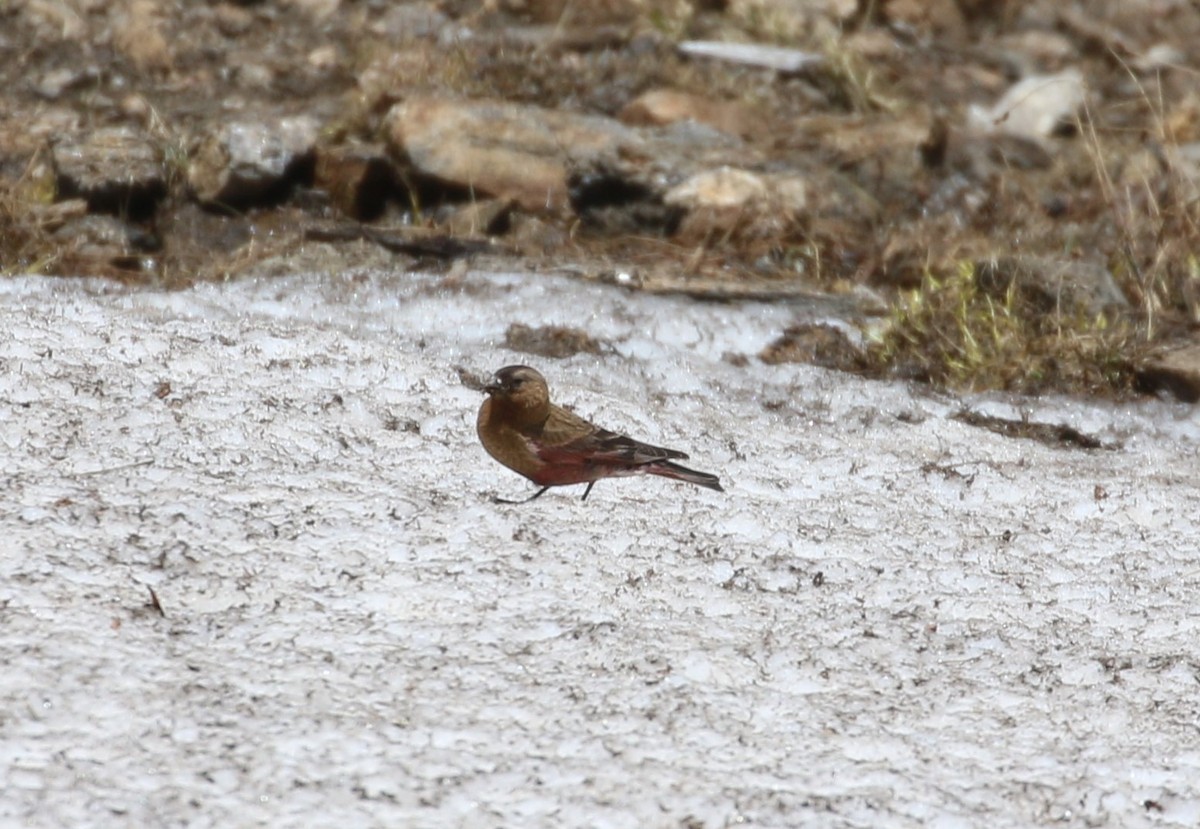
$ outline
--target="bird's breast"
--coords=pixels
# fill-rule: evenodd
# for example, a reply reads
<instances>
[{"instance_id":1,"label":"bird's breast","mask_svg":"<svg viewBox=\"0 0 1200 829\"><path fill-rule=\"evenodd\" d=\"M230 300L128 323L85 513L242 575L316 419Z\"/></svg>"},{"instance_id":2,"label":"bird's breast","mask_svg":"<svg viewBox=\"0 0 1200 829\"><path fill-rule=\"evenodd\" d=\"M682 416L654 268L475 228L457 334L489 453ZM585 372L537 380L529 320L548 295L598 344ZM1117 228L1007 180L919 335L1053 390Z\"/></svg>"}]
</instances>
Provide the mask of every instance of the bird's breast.
<instances>
[{"instance_id":1,"label":"bird's breast","mask_svg":"<svg viewBox=\"0 0 1200 829\"><path fill-rule=\"evenodd\" d=\"M537 455L529 439L505 420L502 410L498 411L490 397L482 404L477 417L477 433L481 443L490 456L505 466L532 480L536 480L536 476L544 465Z\"/></svg>"}]
</instances>

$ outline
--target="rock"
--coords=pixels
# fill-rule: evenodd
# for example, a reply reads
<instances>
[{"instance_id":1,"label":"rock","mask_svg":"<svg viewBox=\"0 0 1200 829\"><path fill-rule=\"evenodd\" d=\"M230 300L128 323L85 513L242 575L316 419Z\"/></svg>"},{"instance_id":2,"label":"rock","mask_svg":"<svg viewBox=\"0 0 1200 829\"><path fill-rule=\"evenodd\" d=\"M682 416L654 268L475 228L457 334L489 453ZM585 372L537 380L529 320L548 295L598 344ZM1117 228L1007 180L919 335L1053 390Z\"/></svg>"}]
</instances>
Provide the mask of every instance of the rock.
<instances>
[{"instance_id":1,"label":"rock","mask_svg":"<svg viewBox=\"0 0 1200 829\"><path fill-rule=\"evenodd\" d=\"M711 238L715 234L734 234L742 239L780 236L803 218L807 204L807 187L803 178L794 174L771 176L728 167L698 173L667 192L663 200L665 204L687 211L676 235L684 240L695 241Z\"/></svg>"},{"instance_id":2,"label":"rock","mask_svg":"<svg viewBox=\"0 0 1200 829\"><path fill-rule=\"evenodd\" d=\"M123 97L118 103L118 107L122 115L130 120L139 122L145 125L149 125L154 114L153 108L143 96L138 94L131 94Z\"/></svg>"},{"instance_id":3,"label":"rock","mask_svg":"<svg viewBox=\"0 0 1200 829\"><path fill-rule=\"evenodd\" d=\"M550 27L543 45L536 48L555 53L574 52L588 52L624 49L631 40L631 26L613 23L612 25L576 25L569 29L558 26Z\"/></svg>"},{"instance_id":4,"label":"rock","mask_svg":"<svg viewBox=\"0 0 1200 829\"><path fill-rule=\"evenodd\" d=\"M337 49L330 45L324 45L316 48L309 52L307 58L308 65L318 73L326 74L337 68L340 64L340 58Z\"/></svg>"},{"instance_id":5,"label":"rock","mask_svg":"<svg viewBox=\"0 0 1200 829\"><path fill-rule=\"evenodd\" d=\"M936 123L929 113L914 108L911 112L884 118L869 116L819 115L802 117L792 125L793 140L817 141L822 149L836 155L838 169L870 168L872 177L891 180L912 178L918 161L918 151L932 140L931 136L936 130Z\"/></svg>"},{"instance_id":6,"label":"rock","mask_svg":"<svg viewBox=\"0 0 1200 829\"><path fill-rule=\"evenodd\" d=\"M835 20L840 24L850 23L860 12L858 0L825 0L824 7L824 12Z\"/></svg>"},{"instance_id":7,"label":"rock","mask_svg":"<svg viewBox=\"0 0 1200 829\"><path fill-rule=\"evenodd\" d=\"M634 131L611 119L489 100L453 101L431 98L414 98L396 105L387 116L386 131L392 151L419 179L449 188L459 196L512 198L527 210L553 212L568 206L567 166L590 157L636 151L641 142Z\"/></svg>"},{"instance_id":8,"label":"rock","mask_svg":"<svg viewBox=\"0 0 1200 829\"><path fill-rule=\"evenodd\" d=\"M222 2L215 5L213 9L214 21L219 31L228 37L237 37L245 34L250 31L254 24L254 17L251 11L243 7L227 2Z\"/></svg>"},{"instance_id":9,"label":"rock","mask_svg":"<svg viewBox=\"0 0 1200 829\"><path fill-rule=\"evenodd\" d=\"M499 0L497 5L504 11L515 16L541 23L554 23L560 19L567 5L567 0Z\"/></svg>"},{"instance_id":10,"label":"rock","mask_svg":"<svg viewBox=\"0 0 1200 829\"><path fill-rule=\"evenodd\" d=\"M44 231L52 232L57 230L65 224L82 218L88 214L87 202L82 199L70 199L50 204L32 203L28 205L29 218Z\"/></svg>"},{"instance_id":11,"label":"rock","mask_svg":"<svg viewBox=\"0 0 1200 829\"><path fill-rule=\"evenodd\" d=\"M679 44L678 49L683 54L692 57L703 57L755 67L773 70L782 74L796 74L823 63L825 59L822 55L789 48L759 44L748 44L717 41L686 41Z\"/></svg>"},{"instance_id":12,"label":"rock","mask_svg":"<svg viewBox=\"0 0 1200 829\"><path fill-rule=\"evenodd\" d=\"M856 28L851 18L862 16L856 0L758 0L707 0L707 4L719 6L722 16L729 24L747 35L768 36L773 43L820 43L831 42Z\"/></svg>"},{"instance_id":13,"label":"rock","mask_svg":"<svg viewBox=\"0 0 1200 829\"><path fill-rule=\"evenodd\" d=\"M644 93L624 107L619 115L621 121L632 126L661 126L685 120L690 120L707 125L727 133L748 138L763 132L766 127L766 120L761 114L739 101L714 101L704 96L668 89L656 89Z\"/></svg>"},{"instance_id":14,"label":"rock","mask_svg":"<svg viewBox=\"0 0 1200 829\"><path fill-rule=\"evenodd\" d=\"M1200 141L1200 96L1194 91L1189 91L1179 100L1169 106L1163 119L1162 130L1165 135L1171 136L1171 143L1178 143L1182 144Z\"/></svg>"},{"instance_id":15,"label":"rock","mask_svg":"<svg viewBox=\"0 0 1200 829\"><path fill-rule=\"evenodd\" d=\"M286 195L292 186L310 173L319 125L315 118L303 115L262 122L236 122L227 124L202 141L189 164L188 181L198 200L207 206L234 209L277 201Z\"/></svg>"},{"instance_id":16,"label":"rock","mask_svg":"<svg viewBox=\"0 0 1200 829\"><path fill-rule=\"evenodd\" d=\"M49 0L31 0L23 4L24 8L15 11L28 15L38 31L38 38L52 42L61 40L81 42L89 36L89 28L84 16L87 12L83 5Z\"/></svg>"},{"instance_id":17,"label":"rock","mask_svg":"<svg viewBox=\"0 0 1200 829\"><path fill-rule=\"evenodd\" d=\"M500 235L507 232L511 225L510 219L515 203L510 199L489 199L451 208L444 215L437 218L438 225L456 236Z\"/></svg>"},{"instance_id":18,"label":"rock","mask_svg":"<svg viewBox=\"0 0 1200 829\"><path fill-rule=\"evenodd\" d=\"M56 68L47 73L34 83L32 87L34 92L41 97L50 100L54 100L62 96L64 92L97 82L100 78L99 68L93 65L84 67L76 66Z\"/></svg>"},{"instance_id":19,"label":"rock","mask_svg":"<svg viewBox=\"0 0 1200 829\"><path fill-rule=\"evenodd\" d=\"M59 199L84 198L93 211L143 216L153 212L156 204L166 193L166 181L160 152L148 135L127 127L103 127L83 135L73 135L52 144L52 161L55 173Z\"/></svg>"},{"instance_id":20,"label":"rock","mask_svg":"<svg viewBox=\"0 0 1200 829\"><path fill-rule=\"evenodd\" d=\"M340 0L288 0L284 5L289 6L293 9L304 14L314 21L321 22L331 17L339 10Z\"/></svg>"},{"instance_id":21,"label":"rock","mask_svg":"<svg viewBox=\"0 0 1200 829\"><path fill-rule=\"evenodd\" d=\"M574 2L570 0L492 0L493 4L509 14L542 24L553 24L562 30L592 28L634 23L638 18L654 14L660 25L679 24L692 16L693 12L689 0L588 0L584 2Z\"/></svg>"},{"instance_id":22,"label":"rock","mask_svg":"<svg viewBox=\"0 0 1200 829\"><path fill-rule=\"evenodd\" d=\"M1018 68L1021 75L1028 75L1040 71L1062 67L1078 55L1077 49L1070 39L1058 32L1040 29L1031 29L1014 32L1001 38L998 43L1008 63Z\"/></svg>"},{"instance_id":23,"label":"rock","mask_svg":"<svg viewBox=\"0 0 1200 829\"><path fill-rule=\"evenodd\" d=\"M237 88L250 91L259 95L269 95L277 80L275 72L270 66L250 60L245 60L231 68L230 76Z\"/></svg>"},{"instance_id":24,"label":"rock","mask_svg":"<svg viewBox=\"0 0 1200 829\"><path fill-rule=\"evenodd\" d=\"M965 19L956 0L887 0L882 5L886 18L892 25L921 30L943 39L954 40L964 40L968 33Z\"/></svg>"},{"instance_id":25,"label":"rock","mask_svg":"<svg viewBox=\"0 0 1200 829\"><path fill-rule=\"evenodd\" d=\"M132 0L122 6L114 16L114 46L129 59L139 71L165 71L170 69L173 63L173 56L164 27L160 5L156 0Z\"/></svg>"},{"instance_id":26,"label":"rock","mask_svg":"<svg viewBox=\"0 0 1200 829\"><path fill-rule=\"evenodd\" d=\"M512 245L525 256L542 256L562 250L571 240L566 231L557 224L529 214L515 213L510 218L511 225L507 237Z\"/></svg>"},{"instance_id":27,"label":"rock","mask_svg":"<svg viewBox=\"0 0 1200 829\"><path fill-rule=\"evenodd\" d=\"M1179 199L1185 203L1193 203L1200 195L1200 142L1193 141L1164 148L1153 154L1157 160L1165 159L1172 177L1171 186L1176 192ZM1135 181L1134 186L1144 186L1146 179ZM1125 180L1132 176L1122 175Z\"/></svg>"},{"instance_id":28,"label":"rock","mask_svg":"<svg viewBox=\"0 0 1200 829\"><path fill-rule=\"evenodd\" d=\"M879 61L896 59L902 55L903 49L900 43L889 30L882 28L869 28L840 35L839 45L849 55L865 61L869 64Z\"/></svg>"},{"instance_id":29,"label":"rock","mask_svg":"<svg viewBox=\"0 0 1200 829\"><path fill-rule=\"evenodd\" d=\"M1002 176L1015 170L1023 172L1050 168L1054 160L1042 142L1006 133L986 134L948 130L945 135L941 152L934 152L935 144L930 144L921 148L925 167L937 171L922 192L922 212L926 218L953 216L959 225L970 225L994 207L995 183Z\"/></svg>"},{"instance_id":30,"label":"rock","mask_svg":"<svg viewBox=\"0 0 1200 829\"><path fill-rule=\"evenodd\" d=\"M1167 391L1180 400L1189 403L1200 402L1200 343L1191 343L1159 354L1149 359L1137 371L1139 385L1145 390L1151 392Z\"/></svg>"},{"instance_id":31,"label":"rock","mask_svg":"<svg viewBox=\"0 0 1200 829\"><path fill-rule=\"evenodd\" d=\"M65 272L77 275L91 275L117 277L154 269L156 265L152 256L146 255L161 248L161 240L156 236L113 216L90 214L67 220L53 234L53 238L61 246L62 256L61 266Z\"/></svg>"},{"instance_id":32,"label":"rock","mask_svg":"<svg viewBox=\"0 0 1200 829\"><path fill-rule=\"evenodd\" d=\"M126 256L136 252L154 251L158 248L157 238L116 217L100 215L83 215L65 221L54 233L55 238L68 244L77 252L93 256L101 254L112 256Z\"/></svg>"},{"instance_id":33,"label":"rock","mask_svg":"<svg viewBox=\"0 0 1200 829\"><path fill-rule=\"evenodd\" d=\"M1086 91L1082 74L1074 67L1053 75L1032 76L1024 79L1011 87L991 109L972 106L968 118L973 127L984 132L1005 132L1036 139L1046 138L1061 130L1065 126L1071 126L1085 100Z\"/></svg>"},{"instance_id":34,"label":"rock","mask_svg":"<svg viewBox=\"0 0 1200 829\"><path fill-rule=\"evenodd\" d=\"M395 41L436 36L451 21L442 11L431 4L407 4L389 4L383 12L369 24L369 30L374 34L387 37Z\"/></svg>"},{"instance_id":35,"label":"rock","mask_svg":"<svg viewBox=\"0 0 1200 829\"><path fill-rule=\"evenodd\" d=\"M319 148L316 153L313 185L326 191L334 205L344 214L362 221L374 221L383 213L388 200L398 195L402 189L396 169L382 147L371 145L352 145Z\"/></svg>"},{"instance_id":36,"label":"rock","mask_svg":"<svg viewBox=\"0 0 1200 829\"><path fill-rule=\"evenodd\" d=\"M1106 266L1101 262L1086 260L1061 260L1048 257L1023 256L998 259L975 263L975 277L980 289L993 296L1002 297L1013 283L1021 294L1043 313L1082 314L1092 316L1127 308L1129 303Z\"/></svg>"},{"instance_id":37,"label":"rock","mask_svg":"<svg viewBox=\"0 0 1200 829\"><path fill-rule=\"evenodd\" d=\"M743 208L749 203L767 198L767 185L763 178L748 171L726 167L695 175L666 193L665 202L691 210L710 208Z\"/></svg>"},{"instance_id":38,"label":"rock","mask_svg":"<svg viewBox=\"0 0 1200 829\"><path fill-rule=\"evenodd\" d=\"M1116 182L1123 197L1134 210L1160 210L1159 205L1167 203L1192 204L1200 197L1200 142L1191 142L1165 145L1149 143L1122 160Z\"/></svg>"},{"instance_id":39,"label":"rock","mask_svg":"<svg viewBox=\"0 0 1200 829\"><path fill-rule=\"evenodd\" d=\"M1126 35L1117 24L1120 15L1100 15L1082 8L1071 8L1069 4L1060 4L1056 12L1058 27L1071 35L1073 40L1081 45L1085 51L1108 58L1115 56L1122 60L1127 60L1136 53ZM1139 6L1136 2L1125 6ZM1135 11L1134 16L1141 16ZM1114 11L1120 11L1118 6Z\"/></svg>"},{"instance_id":40,"label":"rock","mask_svg":"<svg viewBox=\"0 0 1200 829\"><path fill-rule=\"evenodd\" d=\"M652 233L672 234L684 213L683 208L665 203L664 198L671 187L699 173L730 165L747 166L762 164L762 153L736 137L687 119L643 134L637 148L625 146L621 152L598 154L585 158L573 158L568 179L570 203L582 220L594 230L606 233L633 233L642 236Z\"/></svg>"},{"instance_id":41,"label":"rock","mask_svg":"<svg viewBox=\"0 0 1200 829\"><path fill-rule=\"evenodd\" d=\"M1164 43L1159 43L1148 48L1133 59L1132 64L1140 73L1149 74L1186 65L1188 58L1184 52L1172 44Z\"/></svg>"}]
</instances>

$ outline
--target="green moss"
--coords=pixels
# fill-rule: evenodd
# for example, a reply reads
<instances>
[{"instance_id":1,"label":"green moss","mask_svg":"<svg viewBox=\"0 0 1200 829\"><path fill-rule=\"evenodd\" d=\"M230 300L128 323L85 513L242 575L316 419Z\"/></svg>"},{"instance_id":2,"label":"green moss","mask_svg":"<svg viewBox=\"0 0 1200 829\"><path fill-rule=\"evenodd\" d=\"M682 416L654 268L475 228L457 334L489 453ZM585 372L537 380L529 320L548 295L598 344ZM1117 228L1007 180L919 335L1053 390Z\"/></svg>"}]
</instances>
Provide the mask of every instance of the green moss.
<instances>
[{"instance_id":1,"label":"green moss","mask_svg":"<svg viewBox=\"0 0 1200 829\"><path fill-rule=\"evenodd\" d=\"M928 273L919 288L900 297L882 328L869 338L867 361L872 374L899 374L923 380L939 388L978 391L996 388L1028 394L1051 390L1121 395L1132 389L1134 338L1131 327L1101 315L1047 314L1023 299L1014 280L999 294L981 289L974 264L966 261L944 277Z\"/></svg>"}]
</instances>

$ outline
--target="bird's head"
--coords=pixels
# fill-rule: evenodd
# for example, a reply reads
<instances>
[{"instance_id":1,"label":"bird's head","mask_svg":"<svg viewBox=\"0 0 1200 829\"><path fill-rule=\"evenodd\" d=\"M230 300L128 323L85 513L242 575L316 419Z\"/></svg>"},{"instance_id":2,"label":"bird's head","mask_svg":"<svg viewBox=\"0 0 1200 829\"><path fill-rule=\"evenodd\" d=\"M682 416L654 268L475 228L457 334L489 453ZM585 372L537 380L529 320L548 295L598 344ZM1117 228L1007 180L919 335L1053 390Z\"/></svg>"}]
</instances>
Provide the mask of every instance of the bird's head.
<instances>
[{"instance_id":1,"label":"bird's head","mask_svg":"<svg viewBox=\"0 0 1200 829\"><path fill-rule=\"evenodd\" d=\"M547 384L543 376L536 370L527 366L515 365L505 367L495 372L485 385L483 390L497 402L515 410L540 411L549 407L549 396Z\"/></svg>"}]
</instances>

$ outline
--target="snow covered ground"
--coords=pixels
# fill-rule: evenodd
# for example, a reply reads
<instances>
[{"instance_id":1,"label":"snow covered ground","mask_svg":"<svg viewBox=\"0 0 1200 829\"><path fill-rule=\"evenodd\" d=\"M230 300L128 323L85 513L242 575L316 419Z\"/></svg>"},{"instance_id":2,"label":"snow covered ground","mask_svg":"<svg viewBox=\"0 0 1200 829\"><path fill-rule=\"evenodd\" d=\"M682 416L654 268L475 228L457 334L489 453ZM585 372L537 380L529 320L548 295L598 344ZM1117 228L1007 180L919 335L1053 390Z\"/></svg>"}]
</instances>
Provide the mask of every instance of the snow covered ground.
<instances>
[{"instance_id":1,"label":"snow covered ground","mask_svg":"<svg viewBox=\"0 0 1200 829\"><path fill-rule=\"evenodd\" d=\"M699 304L544 276L469 274L465 280L368 272L249 281L165 294L57 279L0 281L0 823L5 826L606 827L863 827L1196 826L1200 820L1200 429L1191 409L1152 402L1133 407L989 398L965 401L987 413L1069 424L1123 448L1075 452L999 436L948 418L963 402L802 366L733 365L726 353L756 354L793 316L787 307ZM457 366L482 376L515 361L538 366L559 402L608 427L691 453L693 467L722 475L724 495L652 478L600 482L584 504L580 488L556 490L523 507L493 505L491 494L518 497L534 489L487 457L473 435L480 394L462 385ZM551 361L505 351L502 334L510 323L575 325L615 343L614 353Z\"/></svg>"}]
</instances>

